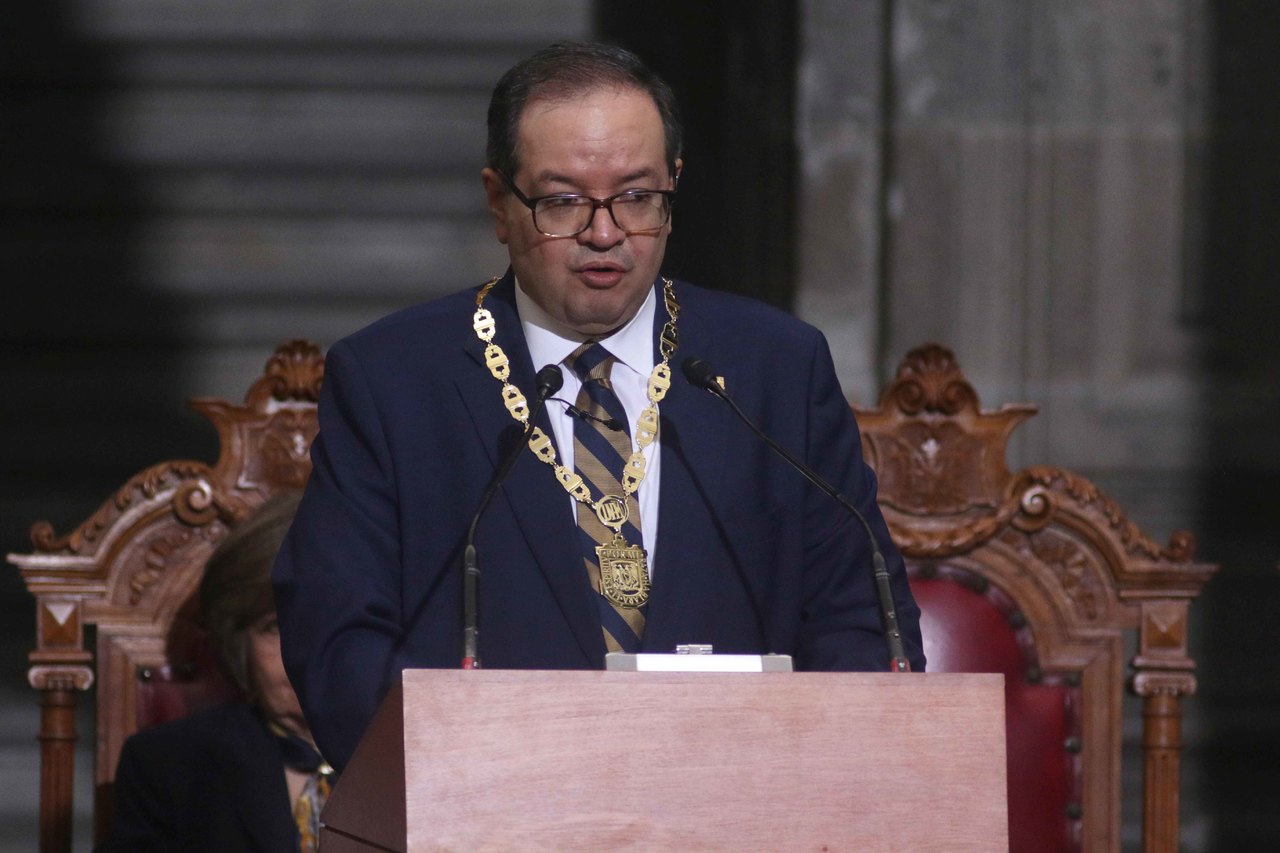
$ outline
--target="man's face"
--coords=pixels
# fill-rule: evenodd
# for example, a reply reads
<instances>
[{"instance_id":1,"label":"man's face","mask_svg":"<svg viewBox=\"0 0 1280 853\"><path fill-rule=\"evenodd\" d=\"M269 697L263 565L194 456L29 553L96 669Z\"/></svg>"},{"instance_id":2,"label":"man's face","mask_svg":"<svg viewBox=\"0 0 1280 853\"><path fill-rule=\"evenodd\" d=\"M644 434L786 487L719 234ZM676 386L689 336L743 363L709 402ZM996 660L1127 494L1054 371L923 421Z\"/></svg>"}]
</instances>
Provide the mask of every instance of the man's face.
<instances>
[{"instance_id":1,"label":"man's face","mask_svg":"<svg viewBox=\"0 0 1280 853\"><path fill-rule=\"evenodd\" d=\"M552 317L583 335L601 336L625 324L642 305L659 270L672 224L650 232L629 234L619 229L605 209L596 210L588 228L574 237L546 237L535 229L531 212L510 192L496 172L487 168L482 173L498 239L508 246L512 266L523 290ZM534 100L525 105L518 134L520 168L511 179L529 199L559 193L575 193L602 199L632 189L674 189L674 181L666 165L663 129L658 110L647 93L633 89L602 88L568 100Z\"/></svg>"}]
</instances>

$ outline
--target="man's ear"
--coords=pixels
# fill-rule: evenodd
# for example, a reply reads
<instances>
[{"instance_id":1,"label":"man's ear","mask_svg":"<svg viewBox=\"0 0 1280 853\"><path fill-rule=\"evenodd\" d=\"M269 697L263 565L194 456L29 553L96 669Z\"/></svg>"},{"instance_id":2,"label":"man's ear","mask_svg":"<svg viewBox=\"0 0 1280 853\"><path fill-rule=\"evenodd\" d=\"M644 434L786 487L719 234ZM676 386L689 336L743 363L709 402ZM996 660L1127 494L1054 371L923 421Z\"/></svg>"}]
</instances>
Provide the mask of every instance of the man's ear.
<instances>
[{"instance_id":1,"label":"man's ear","mask_svg":"<svg viewBox=\"0 0 1280 853\"><path fill-rule=\"evenodd\" d=\"M495 170L487 167L482 170L481 175L486 194L488 207L495 220L495 234L500 243L507 244L509 232L508 211L508 195L509 191L505 183Z\"/></svg>"}]
</instances>

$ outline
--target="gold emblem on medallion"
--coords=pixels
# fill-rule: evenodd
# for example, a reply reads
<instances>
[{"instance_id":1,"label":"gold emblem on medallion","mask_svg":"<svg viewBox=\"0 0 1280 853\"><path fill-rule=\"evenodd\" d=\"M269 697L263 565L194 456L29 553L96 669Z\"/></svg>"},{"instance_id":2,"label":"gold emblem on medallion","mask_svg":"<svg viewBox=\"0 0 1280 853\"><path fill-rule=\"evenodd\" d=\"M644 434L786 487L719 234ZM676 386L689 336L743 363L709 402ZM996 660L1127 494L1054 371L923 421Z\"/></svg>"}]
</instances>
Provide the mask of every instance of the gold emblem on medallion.
<instances>
[{"instance_id":1,"label":"gold emblem on medallion","mask_svg":"<svg viewBox=\"0 0 1280 853\"><path fill-rule=\"evenodd\" d=\"M647 569L647 555L641 547L628 545L618 537L611 546L597 546L596 550L601 570L600 578L601 592L614 606L628 608L639 608L648 601L650 585Z\"/></svg>"}]
</instances>

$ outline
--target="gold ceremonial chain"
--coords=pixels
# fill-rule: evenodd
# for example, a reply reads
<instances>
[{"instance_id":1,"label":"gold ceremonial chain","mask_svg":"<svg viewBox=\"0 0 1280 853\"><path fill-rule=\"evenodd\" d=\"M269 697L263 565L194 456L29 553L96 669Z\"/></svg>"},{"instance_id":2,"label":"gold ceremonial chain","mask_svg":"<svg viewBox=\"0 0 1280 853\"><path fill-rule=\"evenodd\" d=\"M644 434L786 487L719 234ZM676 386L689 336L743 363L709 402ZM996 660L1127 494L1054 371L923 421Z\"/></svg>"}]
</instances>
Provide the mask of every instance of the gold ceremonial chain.
<instances>
[{"instance_id":1,"label":"gold ceremonial chain","mask_svg":"<svg viewBox=\"0 0 1280 853\"><path fill-rule=\"evenodd\" d=\"M599 545L596 550L601 566L601 591L615 605L634 608L642 606L648 599L647 555L641 545L630 545L620 531L629 517L628 499L636 492L644 478L646 463L643 452L656 438L659 426L659 404L669 389L671 374L669 362L678 347L677 321L680 309L671 279L663 278L664 303L668 316L659 339L660 362L654 366L647 387L649 405L639 415L634 433L635 449L625 465L621 481L624 495L604 495L593 501L590 490L580 475L559 464L553 443L538 426L533 427L527 444L535 456L552 467L559 482L574 499L592 508L601 523L615 533L609 546ZM485 362L492 375L501 383L503 403L513 419L527 425L529 413L527 400L517 387L510 383L510 362L504 351L493 340L497 325L491 313L483 307L484 299L499 279L495 277L482 286L477 296L473 325L476 335L485 345Z\"/></svg>"}]
</instances>

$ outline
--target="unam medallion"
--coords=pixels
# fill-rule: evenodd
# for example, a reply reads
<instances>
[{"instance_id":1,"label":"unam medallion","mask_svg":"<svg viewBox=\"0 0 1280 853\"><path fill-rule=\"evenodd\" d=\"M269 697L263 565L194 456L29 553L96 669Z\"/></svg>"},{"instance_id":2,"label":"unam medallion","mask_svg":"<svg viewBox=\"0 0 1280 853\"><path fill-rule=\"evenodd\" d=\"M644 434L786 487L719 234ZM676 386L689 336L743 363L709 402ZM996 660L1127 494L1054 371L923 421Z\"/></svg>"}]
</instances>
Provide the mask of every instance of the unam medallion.
<instances>
[{"instance_id":1,"label":"unam medallion","mask_svg":"<svg viewBox=\"0 0 1280 853\"><path fill-rule=\"evenodd\" d=\"M596 546L596 551L600 567L600 577L601 593L615 606L626 608L639 608L648 601L650 584L647 568L647 556L643 548L616 541L610 546Z\"/></svg>"}]
</instances>

